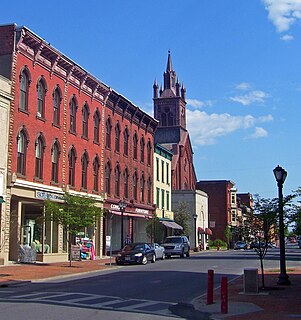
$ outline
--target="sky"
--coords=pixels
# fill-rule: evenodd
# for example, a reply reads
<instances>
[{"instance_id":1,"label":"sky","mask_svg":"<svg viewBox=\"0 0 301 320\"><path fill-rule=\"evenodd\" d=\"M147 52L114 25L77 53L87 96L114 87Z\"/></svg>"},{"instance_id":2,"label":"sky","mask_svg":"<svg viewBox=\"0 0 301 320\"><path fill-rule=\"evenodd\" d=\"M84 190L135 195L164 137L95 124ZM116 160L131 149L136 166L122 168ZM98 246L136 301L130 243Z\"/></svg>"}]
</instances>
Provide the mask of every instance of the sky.
<instances>
[{"instance_id":1,"label":"sky","mask_svg":"<svg viewBox=\"0 0 301 320\"><path fill-rule=\"evenodd\" d=\"M272 171L278 164L288 172L283 191L285 196L301 186L301 141L300 137L301 117L301 0L134 0L44 1L5 1L1 4L0 24L14 23L27 27L100 80L114 89L149 114L153 115L152 86L155 80L161 85L166 67L168 50L171 51L172 63L179 79L187 89L187 124L194 151L194 163L197 180L232 180L239 193L257 194L265 198L277 197L277 185Z\"/></svg>"}]
</instances>

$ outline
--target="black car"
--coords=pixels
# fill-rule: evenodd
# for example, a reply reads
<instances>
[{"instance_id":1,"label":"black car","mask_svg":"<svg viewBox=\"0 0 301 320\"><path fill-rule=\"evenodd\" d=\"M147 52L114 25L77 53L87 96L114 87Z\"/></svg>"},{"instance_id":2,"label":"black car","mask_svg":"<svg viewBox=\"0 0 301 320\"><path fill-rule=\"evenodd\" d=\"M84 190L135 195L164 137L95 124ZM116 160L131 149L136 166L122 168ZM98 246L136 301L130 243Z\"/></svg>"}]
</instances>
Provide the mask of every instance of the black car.
<instances>
[{"instance_id":1,"label":"black car","mask_svg":"<svg viewBox=\"0 0 301 320\"><path fill-rule=\"evenodd\" d=\"M132 243L127 245L122 249L122 250L117 256L115 260L117 265L136 263L145 265L150 260L153 264L156 260L155 251L148 243Z\"/></svg>"}]
</instances>

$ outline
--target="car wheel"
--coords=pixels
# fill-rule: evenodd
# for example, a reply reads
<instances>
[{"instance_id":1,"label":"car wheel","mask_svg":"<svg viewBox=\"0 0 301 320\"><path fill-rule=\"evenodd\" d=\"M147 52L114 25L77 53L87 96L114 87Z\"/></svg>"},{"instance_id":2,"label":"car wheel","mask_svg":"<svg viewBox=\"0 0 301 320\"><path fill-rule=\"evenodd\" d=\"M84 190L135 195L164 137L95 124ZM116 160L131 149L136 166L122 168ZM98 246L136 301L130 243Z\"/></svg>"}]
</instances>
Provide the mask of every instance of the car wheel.
<instances>
[{"instance_id":1,"label":"car wheel","mask_svg":"<svg viewBox=\"0 0 301 320\"><path fill-rule=\"evenodd\" d=\"M145 256L143 256L141 263L144 265L146 265L148 261L147 262L147 257Z\"/></svg>"},{"instance_id":2,"label":"car wheel","mask_svg":"<svg viewBox=\"0 0 301 320\"><path fill-rule=\"evenodd\" d=\"M162 258L160 259L165 260L166 257L164 252L162 255Z\"/></svg>"},{"instance_id":3,"label":"car wheel","mask_svg":"<svg viewBox=\"0 0 301 320\"><path fill-rule=\"evenodd\" d=\"M180 257L183 258L184 256L184 249L183 249L181 254Z\"/></svg>"},{"instance_id":4,"label":"car wheel","mask_svg":"<svg viewBox=\"0 0 301 320\"><path fill-rule=\"evenodd\" d=\"M190 251L188 250L187 254L186 252L186 257L190 257Z\"/></svg>"},{"instance_id":5,"label":"car wheel","mask_svg":"<svg viewBox=\"0 0 301 320\"><path fill-rule=\"evenodd\" d=\"M171 255L166 255L166 258L169 258L167 259L171 258Z\"/></svg>"},{"instance_id":6,"label":"car wheel","mask_svg":"<svg viewBox=\"0 0 301 320\"><path fill-rule=\"evenodd\" d=\"M155 253L152 257L151 262L151 263L155 263L156 259Z\"/></svg>"}]
</instances>

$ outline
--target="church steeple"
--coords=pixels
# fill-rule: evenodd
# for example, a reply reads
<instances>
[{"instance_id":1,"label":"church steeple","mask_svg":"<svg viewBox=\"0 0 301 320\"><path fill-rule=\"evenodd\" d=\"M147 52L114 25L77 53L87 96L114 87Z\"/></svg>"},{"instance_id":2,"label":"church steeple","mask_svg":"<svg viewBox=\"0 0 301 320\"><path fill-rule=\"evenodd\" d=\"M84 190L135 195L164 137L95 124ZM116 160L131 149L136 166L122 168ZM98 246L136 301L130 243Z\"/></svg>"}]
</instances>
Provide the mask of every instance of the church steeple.
<instances>
[{"instance_id":1,"label":"church steeple","mask_svg":"<svg viewBox=\"0 0 301 320\"><path fill-rule=\"evenodd\" d=\"M166 72L164 72L164 90L171 90L175 95L176 91L175 93L176 87L175 89L176 79L176 74L174 70L172 68L172 62L171 58L170 49L168 52L168 56Z\"/></svg>"},{"instance_id":2,"label":"church steeple","mask_svg":"<svg viewBox=\"0 0 301 320\"><path fill-rule=\"evenodd\" d=\"M168 58L166 72L171 72L172 70L172 64L170 50L168 52Z\"/></svg>"}]
</instances>

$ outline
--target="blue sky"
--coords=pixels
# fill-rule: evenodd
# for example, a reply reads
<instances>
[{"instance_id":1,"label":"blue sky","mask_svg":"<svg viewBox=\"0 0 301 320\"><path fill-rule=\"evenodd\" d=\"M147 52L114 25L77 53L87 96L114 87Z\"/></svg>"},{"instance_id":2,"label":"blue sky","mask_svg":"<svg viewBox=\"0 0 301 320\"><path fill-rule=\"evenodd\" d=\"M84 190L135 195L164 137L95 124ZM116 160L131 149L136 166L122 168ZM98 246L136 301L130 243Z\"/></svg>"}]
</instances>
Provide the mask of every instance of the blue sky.
<instances>
[{"instance_id":1,"label":"blue sky","mask_svg":"<svg viewBox=\"0 0 301 320\"><path fill-rule=\"evenodd\" d=\"M148 113L153 113L152 88L154 80L162 83L167 60L167 52L171 50L173 68L187 89L187 123L194 150L194 164L198 180L228 179L234 182L239 192L259 193L263 197L277 197L277 186L272 170L279 164L287 170L288 176L284 186L284 195L301 186L301 153L300 138L301 108L301 0L127 0L60 1L56 2L24 1L6 1L1 5L0 24L13 23L26 26L99 79L112 87Z\"/></svg>"}]
</instances>

